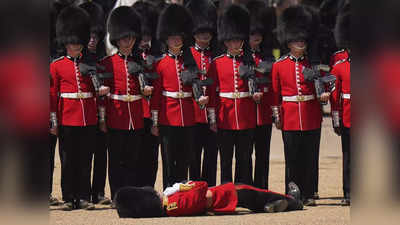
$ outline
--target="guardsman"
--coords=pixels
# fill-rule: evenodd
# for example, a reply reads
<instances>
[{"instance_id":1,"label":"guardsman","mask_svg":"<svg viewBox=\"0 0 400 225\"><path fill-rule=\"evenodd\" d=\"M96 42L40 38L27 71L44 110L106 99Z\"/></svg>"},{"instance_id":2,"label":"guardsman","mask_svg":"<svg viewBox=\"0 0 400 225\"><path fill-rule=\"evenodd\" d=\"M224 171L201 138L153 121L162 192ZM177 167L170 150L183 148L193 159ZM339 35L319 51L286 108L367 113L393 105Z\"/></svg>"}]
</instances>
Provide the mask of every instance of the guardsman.
<instances>
[{"instance_id":1,"label":"guardsman","mask_svg":"<svg viewBox=\"0 0 400 225\"><path fill-rule=\"evenodd\" d=\"M335 132L336 133L341 136L343 157L343 188L344 198L342 201L342 205L350 205L350 181L351 183L350 174L351 176L350 167L350 161L351 147L350 143L351 117L351 93L350 56L337 62L336 62L332 69L331 73L337 77L335 90L332 94L331 104L332 110L333 127ZM339 12L339 13L335 30L335 34L338 46L346 50L346 52L350 53L350 3Z\"/></svg>"},{"instance_id":2,"label":"guardsman","mask_svg":"<svg viewBox=\"0 0 400 225\"><path fill-rule=\"evenodd\" d=\"M224 45L225 49L225 53L215 58L212 63L209 70L209 76L215 81L210 91L210 107L216 107L218 132L220 144L221 176L221 183L232 182L232 161L235 148L235 157L237 162L237 166L235 170L235 183L239 183L252 184L251 163L250 154L254 129L256 125L256 110L255 101L260 99L253 99L249 92L248 80L242 79L239 73L239 67L244 61L244 52L243 48L244 42L248 40L250 32L250 20L248 11L241 5L231 4L220 17L218 23L218 41Z\"/></svg>"},{"instance_id":3,"label":"guardsman","mask_svg":"<svg viewBox=\"0 0 400 225\"><path fill-rule=\"evenodd\" d=\"M285 195L263 189L256 188L252 186L248 185L228 183L213 187L209 187L207 183L203 181L190 181L186 183L175 183L172 187L168 187L163 193L158 193L153 189L149 187L138 188L136 187L126 187L118 192L116 198L117 211L120 218L136 218L169 216L173 217L182 216L195 216L204 214L210 212L230 214L234 213L237 207L241 207L246 208L254 212L260 212L271 213L304 209L303 206L298 198L300 193L298 186L291 181L289 194Z\"/></svg>"},{"instance_id":4,"label":"guardsman","mask_svg":"<svg viewBox=\"0 0 400 225\"><path fill-rule=\"evenodd\" d=\"M250 13L250 33L249 44L252 52L252 56L255 62L255 66L260 66L261 62L266 63L267 70L264 73L256 72L257 77L266 79L266 81L258 85L258 92L262 93L261 100L256 105L256 127L253 141L255 153L254 186L263 189L268 189L269 160L270 154L270 145L272 129L272 112L271 108L272 102L272 86L270 76L271 68L274 61L272 54L272 46L265 43L271 43L273 39L272 30L273 25L271 21L264 20L271 14L271 10L268 9L263 1L257 0L252 0L246 5ZM254 151L251 150L250 157Z\"/></svg>"},{"instance_id":5,"label":"guardsman","mask_svg":"<svg viewBox=\"0 0 400 225\"><path fill-rule=\"evenodd\" d=\"M93 164L93 173L91 185L91 197L92 203L97 204L110 204L111 202L109 198L105 197L105 190L107 166L107 136L98 127L97 131L96 140L96 146L92 155L94 163ZM86 1L78 6L82 8L87 11L91 18L90 40L88 45L88 49L87 56L92 57L91 61L96 62L103 58L105 55L105 48L103 40L105 35L105 17L102 6L92 1Z\"/></svg>"},{"instance_id":6,"label":"guardsman","mask_svg":"<svg viewBox=\"0 0 400 225\"><path fill-rule=\"evenodd\" d=\"M50 130L52 134L58 134L62 149L63 159L64 186L67 196L63 196L65 201L63 208L65 210L71 210L75 208L93 209L94 205L90 202L90 164L91 154L95 145L97 117L96 93L90 77L82 74L80 70L80 63L86 56L81 52L88 45L90 37L90 18L86 11L78 7L70 6L63 9L57 19L56 30L56 34L58 42L65 47L66 55L54 61L50 66L50 72L52 80L50 87L50 99L52 128Z\"/></svg>"},{"instance_id":7,"label":"guardsman","mask_svg":"<svg viewBox=\"0 0 400 225\"><path fill-rule=\"evenodd\" d=\"M158 137L153 135L151 132L152 123L150 109L150 100L147 98L142 98L144 123L144 135L142 141L142 146L140 167L142 172L140 175L141 186L150 186L154 187L157 175L158 165L159 141ZM155 5L149 2L143 1L138 1L132 6L141 17L142 27L142 37L139 46L139 52L144 60L148 60L148 57L153 57L157 48L156 37L156 33L158 17L158 12Z\"/></svg>"},{"instance_id":8,"label":"guardsman","mask_svg":"<svg viewBox=\"0 0 400 225\"><path fill-rule=\"evenodd\" d=\"M275 124L278 129L282 129L286 168L286 183L293 181L298 184L302 192L305 205L316 205L314 198L313 200L314 186L314 164L315 156L319 149L322 117L320 101L327 101L330 95L326 91L321 95L320 99L316 99L316 94L314 82L305 80L304 70L310 70L311 66L309 61L305 56L306 47L311 44L312 34L318 26L314 27L313 14L304 6L294 6L285 10L282 15L279 29L281 44L286 45L290 52L274 63L272 71L273 103L272 110Z\"/></svg>"},{"instance_id":9,"label":"guardsman","mask_svg":"<svg viewBox=\"0 0 400 225\"><path fill-rule=\"evenodd\" d=\"M218 152L216 134L215 130L210 129L210 123L215 129L216 125L215 108L211 107L201 107L194 101L196 126L195 129L195 141L193 155L190 166L190 180L204 180L211 186L216 186L217 156ZM217 14L215 5L213 4L211 0L191 0L186 6L192 13L194 25L192 31L194 43L190 50L197 67L200 72L199 77L200 80L205 80L207 77L207 73L212 60L215 46L211 45L216 35ZM204 95L206 96L207 88L205 85L202 89ZM204 148L204 153L203 162L201 162L201 156Z\"/></svg>"},{"instance_id":10,"label":"guardsman","mask_svg":"<svg viewBox=\"0 0 400 225\"><path fill-rule=\"evenodd\" d=\"M52 1L50 7L50 23L51 21L49 32L50 36L49 41L50 39L50 63L55 59L60 58L60 50L65 52L65 48L59 49L57 45L56 38L56 25L57 17L63 8L64 8L70 4L69 2ZM59 200L52 195L53 187L54 162L57 140L57 136L50 133L49 136L50 140L49 151L49 161L50 165L49 182L49 206L53 206L61 204ZM65 192L63 174L61 170L61 183L62 197L64 200ZM61 153L61 149L59 146L59 155L61 163L63 162Z\"/></svg>"},{"instance_id":11,"label":"guardsman","mask_svg":"<svg viewBox=\"0 0 400 225\"><path fill-rule=\"evenodd\" d=\"M113 10L108 18L107 27L110 37L110 41L112 45L118 48L118 52L111 56L104 58L100 63L104 68L106 73L112 74L111 78L106 78L104 83L110 87L110 93L99 110L100 120L100 128L109 135L109 178L112 200L117 191L122 187L131 185L138 186L140 169L138 166L140 161L138 156L141 150L141 137L144 129L142 102L143 95L148 95L151 90L142 93L137 75L139 71L134 69L141 63L141 57L137 54L133 54L138 46L136 42L140 38L141 32L141 23L139 15L130 6L120 6Z\"/></svg>"},{"instance_id":12,"label":"guardsman","mask_svg":"<svg viewBox=\"0 0 400 225\"><path fill-rule=\"evenodd\" d=\"M188 51L187 40L191 35L192 19L190 14L187 9L180 5L174 4L170 4L161 12L158 23L157 32L157 39L166 46L166 52L161 60L156 63L155 70L159 77L154 83L154 92L150 101L150 105L153 123L152 132L156 136L160 135L162 148L163 172L163 184L164 188L177 182L187 180L188 176L188 170L193 147L195 118L192 95L192 86L183 84L182 74L187 69L183 62L183 54Z\"/></svg>"}]
</instances>

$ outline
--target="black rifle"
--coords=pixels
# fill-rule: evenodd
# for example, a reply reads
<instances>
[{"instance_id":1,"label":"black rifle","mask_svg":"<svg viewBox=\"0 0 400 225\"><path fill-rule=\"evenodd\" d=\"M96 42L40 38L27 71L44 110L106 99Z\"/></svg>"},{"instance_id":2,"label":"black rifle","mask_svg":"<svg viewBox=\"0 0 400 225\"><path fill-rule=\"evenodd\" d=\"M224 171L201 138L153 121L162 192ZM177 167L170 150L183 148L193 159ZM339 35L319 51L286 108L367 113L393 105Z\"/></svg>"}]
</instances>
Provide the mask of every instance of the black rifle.
<instances>
[{"instance_id":1,"label":"black rifle","mask_svg":"<svg viewBox=\"0 0 400 225\"><path fill-rule=\"evenodd\" d=\"M191 67L181 73L181 78L184 85L191 85L192 87L194 98L198 105L199 105L200 109L204 109L206 105L203 105L199 104L199 100L201 96L204 96L203 89L203 87L209 86L213 84L213 80L211 78L207 78L201 81L198 75L199 73L203 73L204 75L204 72L199 71L197 67L193 68L191 68Z\"/></svg>"},{"instance_id":2,"label":"black rifle","mask_svg":"<svg viewBox=\"0 0 400 225\"><path fill-rule=\"evenodd\" d=\"M272 81L267 77L265 76L261 77L257 77L255 71L265 74L267 74L271 71L272 65L271 63L266 62L262 64L261 65L262 66L255 67L242 64L239 67L239 74L241 78L241 79L246 80L248 81L249 91L250 96L254 96L254 95L258 90L257 85L262 84L270 83Z\"/></svg>"},{"instance_id":3,"label":"black rifle","mask_svg":"<svg viewBox=\"0 0 400 225\"><path fill-rule=\"evenodd\" d=\"M103 70L105 69L100 66L101 65L96 65L96 62L95 61L91 62L83 62L79 63L79 70L83 76L90 76L91 79L96 92L98 93L102 83L97 72L98 69Z\"/></svg>"},{"instance_id":4,"label":"black rifle","mask_svg":"<svg viewBox=\"0 0 400 225\"><path fill-rule=\"evenodd\" d=\"M321 70L329 73L330 67L326 65L318 65L311 68L313 69L304 67L303 72L303 73L305 80L310 82L314 82L317 98L320 98L323 93L327 91L325 91L325 85L329 85L330 89L334 91L336 78L334 75L330 74L323 76L319 75ZM323 103L321 104L325 104L327 103Z\"/></svg>"},{"instance_id":5,"label":"black rifle","mask_svg":"<svg viewBox=\"0 0 400 225\"><path fill-rule=\"evenodd\" d=\"M129 61L127 66L128 68L128 72L129 74L137 76L139 83L141 92L143 93L144 91L145 86L151 86L152 81L158 78L158 74L155 73L145 72L146 69L151 69L153 63L152 61L149 65L150 61L149 60L145 60L147 61L142 65L137 63L133 61Z\"/></svg>"}]
</instances>

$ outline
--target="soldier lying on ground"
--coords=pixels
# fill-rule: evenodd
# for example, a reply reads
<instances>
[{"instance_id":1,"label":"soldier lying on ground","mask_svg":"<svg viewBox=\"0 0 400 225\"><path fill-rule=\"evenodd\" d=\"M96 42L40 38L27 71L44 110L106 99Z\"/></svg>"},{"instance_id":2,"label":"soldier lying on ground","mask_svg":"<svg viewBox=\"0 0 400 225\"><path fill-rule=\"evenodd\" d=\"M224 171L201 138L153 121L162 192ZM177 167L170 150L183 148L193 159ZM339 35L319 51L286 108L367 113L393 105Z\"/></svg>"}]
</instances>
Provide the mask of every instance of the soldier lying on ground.
<instances>
[{"instance_id":1,"label":"soldier lying on ground","mask_svg":"<svg viewBox=\"0 0 400 225\"><path fill-rule=\"evenodd\" d=\"M259 189L249 185L240 185L229 183L209 188L206 182L189 181L185 184L181 183L177 183L167 189L161 194L157 193L152 187L125 187L120 189L115 196L116 207L120 218L138 218L153 217L176 216L185 216L200 215L207 212L224 213L234 213L237 206L249 209L254 212L265 212L269 213L286 211L299 210L303 209L303 205L300 199L300 191L296 183L290 182L288 195L281 194L267 190Z\"/></svg>"}]
</instances>

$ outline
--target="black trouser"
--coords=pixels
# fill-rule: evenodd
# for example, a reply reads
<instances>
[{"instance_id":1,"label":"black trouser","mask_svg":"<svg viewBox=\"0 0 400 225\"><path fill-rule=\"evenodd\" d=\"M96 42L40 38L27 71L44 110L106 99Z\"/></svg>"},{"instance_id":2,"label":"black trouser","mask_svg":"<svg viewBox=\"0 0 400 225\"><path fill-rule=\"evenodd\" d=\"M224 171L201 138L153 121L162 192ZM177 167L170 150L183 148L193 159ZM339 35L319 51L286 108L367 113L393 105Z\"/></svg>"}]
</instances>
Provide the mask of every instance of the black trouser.
<instances>
[{"instance_id":1,"label":"black trouser","mask_svg":"<svg viewBox=\"0 0 400 225\"><path fill-rule=\"evenodd\" d=\"M159 142L159 137L151 135L152 120L144 117L144 132L142 138L142 148L140 152L140 170L143 172L139 174L139 178L140 186L149 186L154 187L156 181L158 166Z\"/></svg>"},{"instance_id":2,"label":"black trouser","mask_svg":"<svg viewBox=\"0 0 400 225\"><path fill-rule=\"evenodd\" d=\"M190 160L191 154L192 156L194 137L194 127L187 127L165 126L160 126L160 130L162 149L163 173L163 185L164 189L169 186L171 186L175 183L187 180L188 176L188 172Z\"/></svg>"},{"instance_id":3,"label":"black trouser","mask_svg":"<svg viewBox=\"0 0 400 225\"><path fill-rule=\"evenodd\" d=\"M221 184L229 182L232 182L232 163L234 148L235 150L235 158L236 162L235 175L235 183L252 184L251 163L250 153L252 146L252 142L254 131L253 129L249 129L245 130L219 130L220 146L220 152L221 174Z\"/></svg>"},{"instance_id":4,"label":"black trouser","mask_svg":"<svg viewBox=\"0 0 400 225\"><path fill-rule=\"evenodd\" d=\"M253 140L255 152L255 161L254 182L254 186L263 189L268 189L269 168L270 148L271 137L272 129L272 125L265 125L261 126L257 126L255 130L254 140ZM251 148L250 157L252 156L253 152L253 148Z\"/></svg>"},{"instance_id":5,"label":"black trouser","mask_svg":"<svg viewBox=\"0 0 400 225\"><path fill-rule=\"evenodd\" d=\"M302 205L299 200L297 200L292 196L269 191L268 190L255 188L248 185L236 185L235 187L237 192L238 202L237 207L241 207L250 209L254 212L263 212L265 204L272 203L278 200L288 200L288 205L286 211L302 209Z\"/></svg>"},{"instance_id":6,"label":"black trouser","mask_svg":"<svg viewBox=\"0 0 400 225\"><path fill-rule=\"evenodd\" d=\"M139 153L141 149L141 137L143 133L143 129L137 130L131 130L109 129L109 174L109 180L111 192L111 198L114 199L115 193L121 188L127 186L139 186L139 179L140 169L138 165L140 161L139 157Z\"/></svg>"},{"instance_id":7,"label":"black trouser","mask_svg":"<svg viewBox=\"0 0 400 225\"><path fill-rule=\"evenodd\" d=\"M312 198L314 191L313 175L315 174L315 165L313 165L315 157L318 151L321 132L321 128L316 130L304 131L284 131L282 132L284 144L285 164L285 181L286 193L288 192L287 187L289 182L292 181L298 185L301 191L303 198Z\"/></svg>"},{"instance_id":8,"label":"black trouser","mask_svg":"<svg viewBox=\"0 0 400 225\"><path fill-rule=\"evenodd\" d=\"M313 180L313 192L316 193L318 192L319 180L319 161L320 145L320 141L321 135L319 135L318 146L319 147L315 148L315 152L311 155L313 155L313 164L312 162L313 170L312 168L313 174L312 178Z\"/></svg>"},{"instance_id":9,"label":"black trouser","mask_svg":"<svg viewBox=\"0 0 400 225\"><path fill-rule=\"evenodd\" d=\"M209 186L216 186L217 157L218 151L216 139L216 133L211 130L208 124L197 124L195 128L194 148L190 166L190 180L196 181L197 180L202 180L207 182ZM201 168L201 157L203 148L204 150L204 154L203 158L202 169Z\"/></svg>"},{"instance_id":10,"label":"black trouser","mask_svg":"<svg viewBox=\"0 0 400 225\"><path fill-rule=\"evenodd\" d=\"M351 180L350 175L351 177L350 160L351 151L350 138L350 128L343 127L342 132L341 138L342 142L343 162L343 187L344 197L346 198L350 198L350 185Z\"/></svg>"},{"instance_id":11,"label":"black trouser","mask_svg":"<svg viewBox=\"0 0 400 225\"><path fill-rule=\"evenodd\" d=\"M90 172L91 154L95 145L96 130L96 126L79 127L75 126L61 126L60 131L59 140L62 147L62 159L63 157L62 167L63 175L62 180L64 184L65 194L63 197L64 201L69 202L80 199L90 201Z\"/></svg>"},{"instance_id":12,"label":"black trouser","mask_svg":"<svg viewBox=\"0 0 400 225\"><path fill-rule=\"evenodd\" d=\"M49 195L51 195L53 190L53 181L54 165L55 161L54 161L56 146L57 140L57 136L50 134L49 135L49 164L50 168L49 179ZM59 154L61 158L61 152L59 147Z\"/></svg>"},{"instance_id":13,"label":"black trouser","mask_svg":"<svg viewBox=\"0 0 400 225\"><path fill-rule=\"evenodd\" d=\"M108 147L107 135L98 128L97 127L96 138L96 142L94 151L91 158L91 161L94 160L93 172L91 189L92 201L97 201L98 196L104 196L104 192L106 180L107 164L107 145Z\"/></svg>"}]
</instances>

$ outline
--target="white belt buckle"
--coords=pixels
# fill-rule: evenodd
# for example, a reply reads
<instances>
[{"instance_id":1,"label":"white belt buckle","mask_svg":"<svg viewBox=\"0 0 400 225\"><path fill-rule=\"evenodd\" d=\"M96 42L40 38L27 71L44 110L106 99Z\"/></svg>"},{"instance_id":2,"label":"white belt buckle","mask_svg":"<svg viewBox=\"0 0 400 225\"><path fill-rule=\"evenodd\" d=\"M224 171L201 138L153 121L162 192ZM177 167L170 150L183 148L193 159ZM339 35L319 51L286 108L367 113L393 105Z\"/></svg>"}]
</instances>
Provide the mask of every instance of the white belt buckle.
<instances>
[{"instance_id":1,"label":"white belt buckle","mask_svg":"<svg viewBox=\"0 0 400 225\"><path fill-rule=\"evenodd\" d=\"M239 98L240 98L240 93L238 92L234 92L233 94L233 98L236 98L234 99Z\"/></svg>"}]
</instances>

